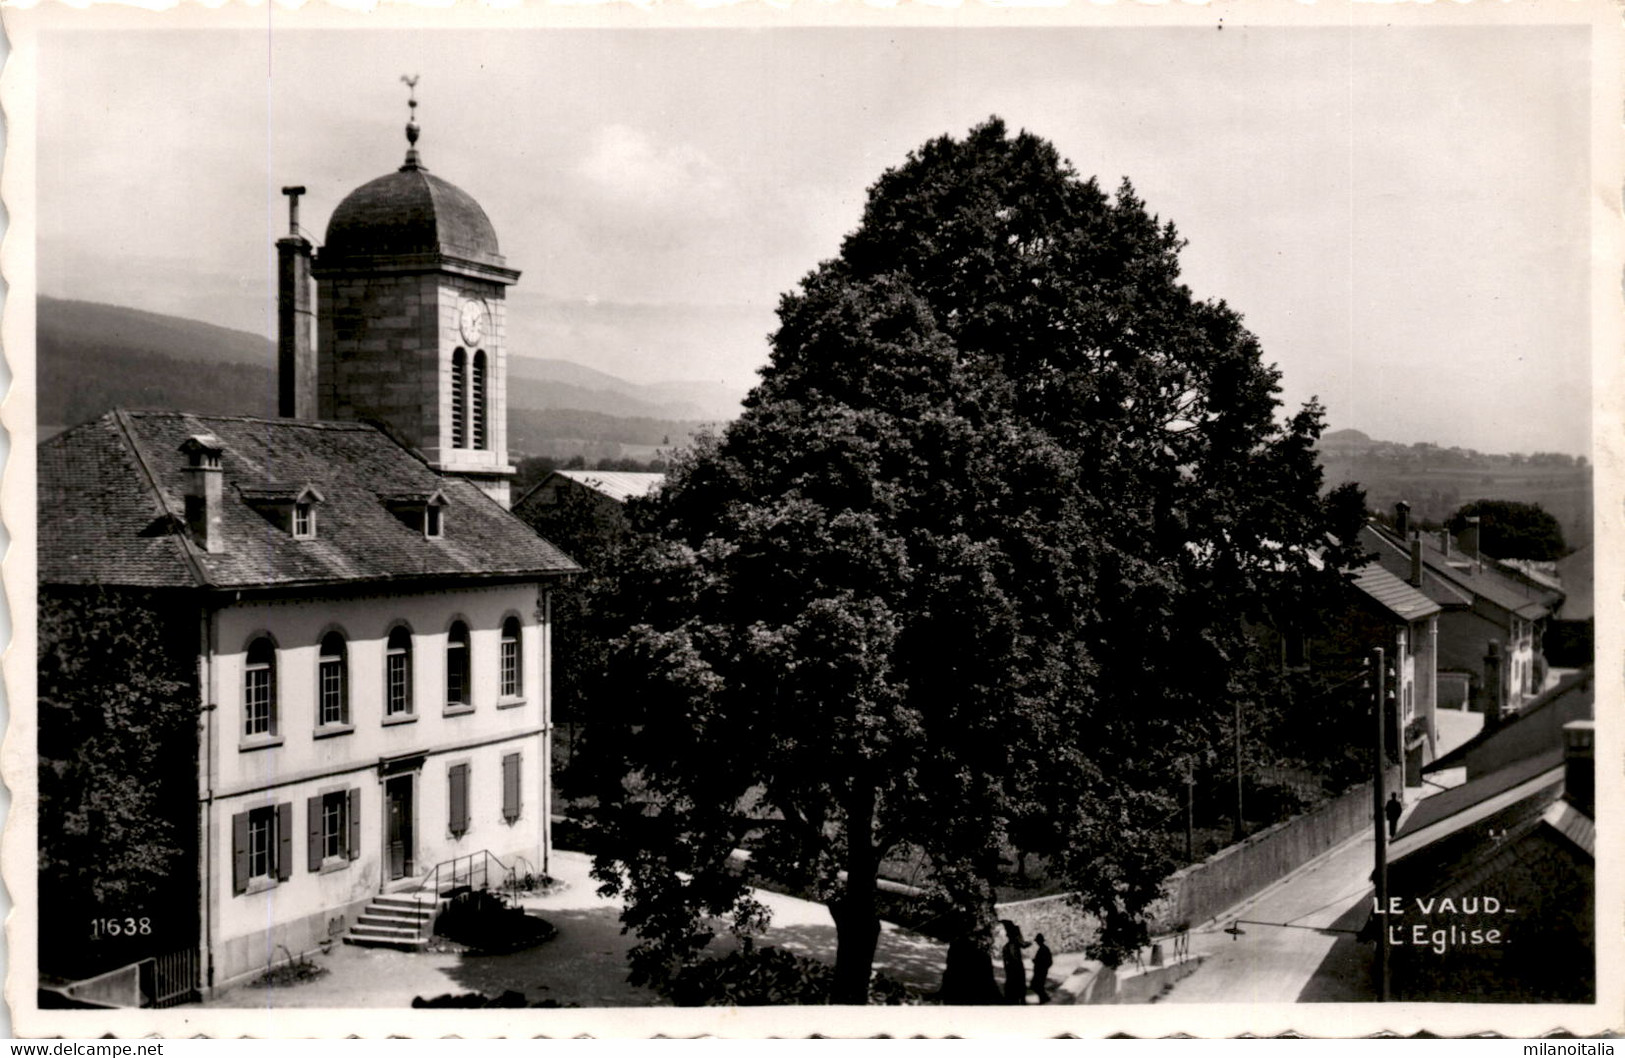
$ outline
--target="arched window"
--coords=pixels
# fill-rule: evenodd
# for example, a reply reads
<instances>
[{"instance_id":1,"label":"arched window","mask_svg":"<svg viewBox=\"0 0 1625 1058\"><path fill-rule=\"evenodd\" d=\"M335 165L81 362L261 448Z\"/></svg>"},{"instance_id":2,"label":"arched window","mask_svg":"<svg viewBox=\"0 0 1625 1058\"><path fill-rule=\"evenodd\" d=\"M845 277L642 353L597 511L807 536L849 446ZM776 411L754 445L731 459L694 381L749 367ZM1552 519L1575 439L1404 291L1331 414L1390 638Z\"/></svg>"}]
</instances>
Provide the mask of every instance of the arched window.
<instances>
[{"instance_id":1,"label":"arched window","mask_svg":"<svg viewBox=\"0 0 1625 1058\"><path fill-rule=\"evenodd\" d=\"M471 690L469 633L467 625L460 621L453 623L448 633L446 652L446 701L448 706L467 706L472 704Z\"/></svg>"},{"instance_id":2,"label":"arched window","mask_svg":"<svg viewBox=\"0 0 1625 1058\"><path fill-rule=\"evenodd\" d=\"M277 734L277 716L275 679L276 653L274 644L268 636L261 636L250 644L246 653L244 687L244 733L246 737L271 736Z\"/></svg>"},{"instance_id":3,"label":"arched window","mask_svg":"<svg viewBox=\"0 0 1625 1058\"><path fill-rule=\"evenodd\" d=\"M468 388L466 351L461 347L454 350L452 361L451 406L452 448L468 448Z\"/></svg>"},{"instance_id":4,"label":"arched window","mask_svg":"<svg viewBox=\"0 0 1625 1058\"><path fill-rule=\"evenodd\" d=\"M521 636L521 627L518 618L510 616L504 622L501 630L500 653L500 695L505 698L519 698L522 694L522 669L520 648Z\"/></svg>"},{"instance_id":5,"label":"arched window","mask_svg":"<svg viewBox=\"0 0 1625 1058\"><path fill-rule=\"evenodd\" d=\"M471 447L477 450L488 449L487 380L487 358L484 350L478 350L473 355L471 382L471 411L473 439Z\"/></svg>"},{"instance_id":6,"label":"arched window","mask_svg":"<svg viewBox=\"0 0 1625 1058\"><path fill-rule=\"evenodd\" d=\"M414 711L414 699L412 683L412 649L411 634L407 628L399 626L390 631L386 646L386 717L411 715Z\"/></svg>"},{"instance_id":7,"label":"arched window","mask_svg":"<svg viewBox=\"0 0 1625 1058\"><path fill-rule=\"evenodd\" d=\"M318 726L349 724L346 642L343 635L335 631L327 634L321 639L318 668Z\"/></svg>"}]
</instances>

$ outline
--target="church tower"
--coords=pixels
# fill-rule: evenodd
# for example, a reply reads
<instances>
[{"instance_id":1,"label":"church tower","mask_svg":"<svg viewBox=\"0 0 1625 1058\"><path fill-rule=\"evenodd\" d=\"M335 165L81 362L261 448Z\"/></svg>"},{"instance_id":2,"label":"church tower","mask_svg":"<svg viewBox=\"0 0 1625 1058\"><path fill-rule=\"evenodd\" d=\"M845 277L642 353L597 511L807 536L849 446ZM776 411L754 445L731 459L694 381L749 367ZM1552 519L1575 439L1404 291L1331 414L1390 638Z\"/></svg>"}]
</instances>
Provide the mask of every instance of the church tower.
<instances>
[{"instance_id":1,"label":"church tower","mask_svg":"<svg viewBox=\"0 0 1625 1058\"><path fill-rule=\"evenodd\" d=\"M309 271L316 281L316 370L305 380L285 381L284 388L315 387L314 400L287 400L284 415L312 403L318 419L372 419L388 425L400 439L418 449L435 469L465 477L506 507L514 468L509 464L507 446L505 291L521 274L507 267L490 221L478 203L464 191L430 173L418 154L415 91L411 97L405 160L398 170L362 185L346 197L334 211Z\"/></svg>"}]
</instances>

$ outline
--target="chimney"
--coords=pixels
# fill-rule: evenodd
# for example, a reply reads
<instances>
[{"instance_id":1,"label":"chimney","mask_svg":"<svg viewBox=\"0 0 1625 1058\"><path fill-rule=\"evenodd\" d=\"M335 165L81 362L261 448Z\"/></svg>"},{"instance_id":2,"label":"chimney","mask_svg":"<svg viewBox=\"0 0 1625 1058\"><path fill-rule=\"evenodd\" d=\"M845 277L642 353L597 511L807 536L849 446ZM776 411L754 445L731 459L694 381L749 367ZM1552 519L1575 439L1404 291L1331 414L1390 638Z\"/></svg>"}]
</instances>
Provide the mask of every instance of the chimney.
<instances>
[{"instance_id":1,"label":"chimney","mask_svg":"<svg viewBox=\"0 0 1625 1058\"><path fill-rule=\"evenodd\" d=\"M1395 531L1402 540L1409 538L1410 531L1409 518L1410 506L1405 500L1398 500L1394 506L1394 521Z\"/></svg>"},{"instance_id":2,"label":"chimney","mask_svg":"<svg viewBox=\"0 0 1625 1058\"><path fill-rule=\"evenodd\" d=\"M1504 692L1503 659L1500 641L1490 639L1484 661L1483 696L1487 723L1494 724L1501 719Z\"/></svg>"},{"instance_id":3,"label":"chimney","mask_svg":"<svg viewBox=\"0 0 1625 1058\"><path fill-rule=\"evenodd\" d=\"M222 445L211 433L189 436L179 448L189 458L185 473L184 503L187 527L193 539L202 550L208 553L224 552L222 525L223 490Z\"/></svg>"},{"instance_id":4,"label":"chimney","mask_svg":"<svg viewBox=\"0 0 1625 1058\"><path fill-rule=\"evenodd\" d=\"M1471 516L1466 519L1466 525L1461 535L1461 550L1473 560L1475 571L1481 566L1480 545L1480 520L1478 516Z\"/></svg>"},{"instance_id":5,"label":"chimney","mask_svg":"<svg viewBox=\"0 0 1625 1058\"><path fill-rule=\"evenodd\" d=\"M281 188L289 200L290 232L277 242L278 258L278 355L279 415L289 418L314 419L316 415L315 321L313 312L311 271L312 245L299 231L298 199L306 190L302 185Z\"/></svg>"},{"instance_id":6,"label":"chimney","mask_svg":"<svg viewBox=\"0 0 1625 1058\"><path fill-rule=\"evenodd\" d=\"M1446 559L1450 557L1452 549L1452 540L1449 528L1445 527L1439 530L1441 552Z\"/></svg>"},{"instance_id":7,"label":"chimney","mask_svg":"<svg viewBox=\"0 0 1625 1058\"><path fill-rule=\"evenodd\" d=\"M1575 807L1594 819L1594 720L1577 720L1566 723L1563 727L1565 771L1565 798Z\"/></svg>"},{"instance_id":8,"label":"chimney","mask_svg":"<svg viewBox=\"0 0 1625 1058\"><path fill-rule=\"evenodd\" d=\"M1410 556L1411 562L1409 584L1420 589L1423 579L1423 540L1420 532L1414 532L1410 538Z\"/></svg>"}]
</instances>

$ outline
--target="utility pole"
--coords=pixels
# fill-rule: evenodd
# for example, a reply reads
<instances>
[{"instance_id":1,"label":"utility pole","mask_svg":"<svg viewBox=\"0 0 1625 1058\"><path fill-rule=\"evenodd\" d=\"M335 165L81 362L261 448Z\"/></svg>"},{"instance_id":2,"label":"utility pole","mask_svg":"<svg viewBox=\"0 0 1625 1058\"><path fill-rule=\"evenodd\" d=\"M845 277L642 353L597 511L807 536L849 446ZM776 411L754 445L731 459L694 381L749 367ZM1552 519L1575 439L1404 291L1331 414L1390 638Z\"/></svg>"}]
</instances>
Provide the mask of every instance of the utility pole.
<instances>
[{"instance_id":1,"label":"utility pole","mask_svg":"<svg viewBox=\"0 0 1625 1058\"><path fill-rule=\"evenodd\" d=\"M1235 842L1239 842L1245 838L1242 755L1242 704L1239 697L1235 700L1234 725L1235 805L1233 837Z\"/></svg>"},{"instance_id":2,"label":"utility pole","mask_svg":"<svg viewBox=\"0 0 1625 1058\"><path fill-rule=\"evenodd\" d=\"M1195 782L1193 761L1188 757L1185 762L1185 782L1187 787L1186 865L1194 863L1194 788Z\"/></svg>"},{"instance_id":3,"label":"utility pole","mask_svg":"<svg viewBox=\"0 0 1625 1058\"><path fill-rule=\"evenodd\" d=\"M1385 655L1382 648L1376 648L1368 662L1373 675L1375 731L1375 760L1373 772L1373 813L1375 862L1374 867L1375 907L1384 914L1378 918L1376 943L1378 999L1385 1002L1390 1000L1390 967L1386 912L1388 907L1387 836L1385 817L1386 794L1385 789L1387 694Z\"/></svg>"}]
</instances>

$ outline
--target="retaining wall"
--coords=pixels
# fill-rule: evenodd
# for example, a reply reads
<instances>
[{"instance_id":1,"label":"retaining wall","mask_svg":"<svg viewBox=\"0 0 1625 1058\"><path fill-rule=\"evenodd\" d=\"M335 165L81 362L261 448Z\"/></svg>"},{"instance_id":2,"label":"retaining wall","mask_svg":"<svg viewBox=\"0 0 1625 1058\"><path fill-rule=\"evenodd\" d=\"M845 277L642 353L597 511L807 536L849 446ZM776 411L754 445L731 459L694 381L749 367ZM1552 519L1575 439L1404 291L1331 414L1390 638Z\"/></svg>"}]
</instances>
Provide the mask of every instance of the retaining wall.
<instances>
[{"instance_id":1,"label":"retaining wall","mask_svg":"<svg viewBox=\"0 0 1625 1058\"><path fill-rule=\"evenodd\" d=\"M1265 829L1199 863L1176 872L1164 882L1164 898L1152 907L1149 924L1153 935L1164 934L1207 921L1272 884L1304 864L1360 832L1369 830L1373 822L1372 784L1368 782L1357 785L1331 801L1311 811ZM1393 765L1385 778L1386 790L1401 790L1402 769Z\"/></svg>"},{"instance_id":2,"label":"retaining wall","mask_svg":"<svg viewBox=\"0 0 1625 1058\"><path fill-rule=\"evenodd\" d=\"M1173 873L1164 883L1164 897L1150 908L1148 925L1154 937L1202 924L1268 887L1294 870L1372 825L1372 788L1369 781L1352 788L1326 804L1257 833L1201 862ZM1097 934L1097 920L1069 903L1065 894L996 905L997 918L1016 922L1027 940L1042 931L1052 951L1082 952ZM1391 767L1385 781L1387 790L1400 790L1401 768Z\"/></svg>"}]
</instances>

